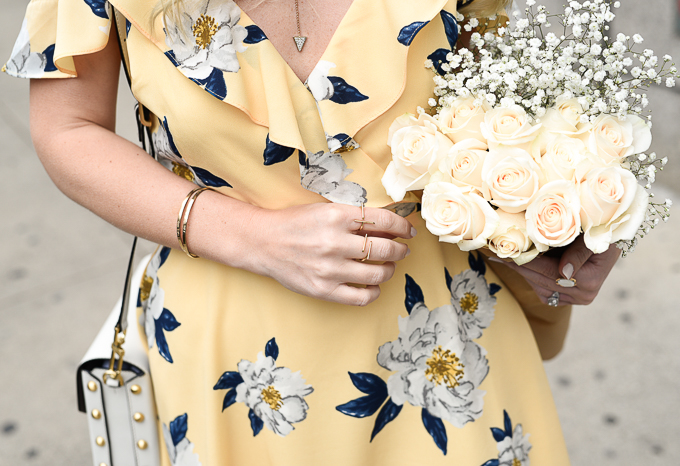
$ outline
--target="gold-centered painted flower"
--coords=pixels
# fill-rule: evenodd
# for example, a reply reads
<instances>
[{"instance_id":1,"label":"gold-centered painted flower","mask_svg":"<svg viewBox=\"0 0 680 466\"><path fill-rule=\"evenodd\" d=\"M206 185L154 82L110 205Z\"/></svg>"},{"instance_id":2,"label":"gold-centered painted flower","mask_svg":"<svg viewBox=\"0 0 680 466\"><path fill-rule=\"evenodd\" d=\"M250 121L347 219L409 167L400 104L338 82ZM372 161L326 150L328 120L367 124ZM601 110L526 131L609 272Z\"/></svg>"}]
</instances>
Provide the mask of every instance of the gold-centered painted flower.
<instances>
[{"instance_id":1,"label":"gold-centered painted flower","mask_svg":"<svg viewBox=\"0 0 680 466\"><path fill-rule=\"evenodd\" d=\"M522 466L521 461L519 459L515 458L514 457L512 464L512 466Z\"/></svg>"},{"instance_id":2,"label":"gold-centered painted flower","mask_svg":"<svg viewBox=\"0 0 680 466\"><path fill-rule=\"evenodd\" d=\"M144 302L149 298L151 289L153 285L154 280L150 277L148 275L144 274L140 288L140 301Z\"/></svg>"},{"instance_id":3,"label":"gold-centered painted flower","mask_svg":"<svg viewBox=\"0 0 680 466\"><path fill-rule=\"evenodd\" d=\"M261 395L262 399L265 403L269 404L270 408L275 411L278 411L283 405L281 401L282 398L280 394L273 386L270 386L262 390Z\"/></svg>"},{"instance_id":4,"label":"gold-centered painted flower","mask_svg":"<svg viewBox=\"0 0 680 466\"><path fill-rule=\"evenodd\" d=\"M462 310L470 314L474 314L477 310L479 306L479 299L477 295L473 293L466 292L464 296L460 300L460 305Z\"/></svg>"},{"instance_id":5,"label":"gold-centered painted flower","mask_svg":"<svg viewBox=\"0 0 680 466\"><path fill-rule=\"evenodd\" d=\"M426 362L428 368L425 373L426 377L437 385L441 385L444 381L451 390L460 385L460 380L464 374L464 365L460 363L460 359L456 355L449 350L443 351L441 345L438 348L434 349L431 357Z\"/></svg>"},{"instance_id":6,"label":"gold-centered painted flower","mask_svg":"<svg viewBox=\"0 0 680 466\"><path fill-rule=\"evenodd\" d=\"M193 34L196 38L196 44L203 49L206 49L212 41L212 38L220 28L213 17L202 14L196 21L192 27Z\"/></svg>"},{"instance_id":7,"label":"gold-centered painted flower","mask_svg":"<svg viewBox=\"0 0 680 466\"><path fill-rule=\"evenodd\" d=\"M184 166L177 163L173 162L173 166L172 171L177 175L189 181L193 182L195 177L194 176L193 172L188 168Z\"/></svg>"}]
</instances>

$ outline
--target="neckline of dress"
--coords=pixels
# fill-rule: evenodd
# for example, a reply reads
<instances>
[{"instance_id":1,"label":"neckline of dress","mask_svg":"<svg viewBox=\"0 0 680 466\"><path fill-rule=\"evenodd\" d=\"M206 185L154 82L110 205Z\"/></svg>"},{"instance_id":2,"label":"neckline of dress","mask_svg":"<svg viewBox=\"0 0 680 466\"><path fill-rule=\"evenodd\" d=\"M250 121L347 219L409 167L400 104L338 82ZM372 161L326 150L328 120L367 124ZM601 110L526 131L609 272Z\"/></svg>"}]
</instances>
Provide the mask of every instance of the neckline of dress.
<instances>
[{"instance_id":1,"label":"neckline of dress","mask_svg":"<svg viewBox=\"0 0 680 466\"><path fill-rule=\"evenodd\" d=\"M319 64L321 62L325 60L327 55L336 41L338 33L352 13L355 8L355 5L361 2L361 0L353 0L340 22L333 33L326 47L314 65L314 66L304 81L299 77L271 41L267 38L270 45L275 51L280 60L284 65L289 73L291 73L300 83L306 87L310 76ZM263 29L256 23L252 19L235 1L234 2L241 12L241 17L244 18L253 25L259 28L266 35Z\"/></svg>"}]
</instances>

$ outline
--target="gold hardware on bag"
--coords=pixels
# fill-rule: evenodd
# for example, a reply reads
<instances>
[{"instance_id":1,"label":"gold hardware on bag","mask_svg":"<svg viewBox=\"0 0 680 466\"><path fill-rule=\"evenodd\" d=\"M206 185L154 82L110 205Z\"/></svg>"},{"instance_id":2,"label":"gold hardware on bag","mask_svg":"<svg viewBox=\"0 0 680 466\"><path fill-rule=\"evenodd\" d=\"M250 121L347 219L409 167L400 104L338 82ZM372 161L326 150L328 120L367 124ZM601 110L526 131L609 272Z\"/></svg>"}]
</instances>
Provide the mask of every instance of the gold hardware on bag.
<instances>
[{"instance_id":1,"label":"gold hardware on bag","mask_svg":"<svg viewBox=\"0 0 680 466\"><path fill-rule=\"evenodd\" d=\"M138 385L132 385L130 389L133 394L137 395L141 393L142 391L141 387Z\"/></svg>"},{"instance_id":2,"label":"gold hardware on bag","mask_svg":"<svg viewBox=\"0 0 680 466\"><path fill-rule=\"evenodd\" d=\"M143 105L139 104L138 106L139 118L141 124L146 127L152 127L152 121L146 118L145 112L145 108Z\"/></svg>"},{"instance_id":3,"label":"gold hardware on bag","mask_svg":"<svg viewBox=\"0 0 680 466\"><path fill-rule=\"evenodd\" d=\"M146 449L148 445L146 441L144 440L139 440L137 443L138 448L142 450L144 450Z\"/></svg>"},{"instance_id":4,"label":"gold hardware on bag","mask_svg":"<svg viewBox=\"0 0 680 466\"><path fill-rule=\"evenodd\" d=\"M134 421L137 422L143 422L144 420L144 415L141 413L135 413L133 416Z\"/></svg>"},{"instance_id":5,"label":"gold hardware on bag","mask_svg":"<svg viewBox=\"0 0 680 466\"><path fill-rule=\"evenodd\" d=\"M89 381L87 385L88 389L93 392L97 390L97 384L93 381Z\"/></svg>"},{"instance_id":6,"label":"gold hardware on bag","mask_svg":"<svg viewBox=\"0 0 680 466\"><path fill-rule=\"evenodd\" d=\"M91 413L92 417L95 419L100 419L101 417L101 413L99 410L95 409L93 409Z\"/></svg>"},{"instance_id":7,"label":"gold hardware on bag","mask_svg":"<svg viewBox=\"0 0 680 466\"><path fill-rule=\"evenodd\" d=\"M97 445L101 447L105 446L106 442L104 438L100 436L98 437L97 437L95 441Z\"/></svg>"},{"instance_id":8,"label":"gold hardware on bag","mask_svg":"<svg viewBox=\"0 0 680 466\"><path fill-rule=\"evenodd\" d=\"M124 385L124 381L121 374L123 363L123 357L125 353L124 349L122 347L125 341L125 332L121 332L117 326L114 331L114 341L112 344L112 352L108 371L104 371L103 380L105 384L108 378L114 379L118 381L120 386ZM118 358L116 361L116 355Z\"/></svg>"}]
</instances>

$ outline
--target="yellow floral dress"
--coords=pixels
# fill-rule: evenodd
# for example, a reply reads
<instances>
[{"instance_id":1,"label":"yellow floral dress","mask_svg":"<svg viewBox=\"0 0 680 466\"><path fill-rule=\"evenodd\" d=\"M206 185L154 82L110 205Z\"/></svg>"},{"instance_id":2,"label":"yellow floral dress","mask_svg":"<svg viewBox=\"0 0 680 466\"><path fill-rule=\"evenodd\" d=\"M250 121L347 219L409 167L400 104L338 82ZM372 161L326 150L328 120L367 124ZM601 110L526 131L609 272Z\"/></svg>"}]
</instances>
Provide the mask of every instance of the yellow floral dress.
<instances>
[{"instance_id":1,"label":"yellow floral dress","mask_svg":"<svg viewBox=\"0 0 680 466\"><path fill-rule=\"evenodd\" d=\"M179 251L160 247L149 262L139 293L140 331L147 343L157 402L164 465L273 465L390 465L529 466L564 466L570 464L536 342L519 303L480 255L464 253L427 232L418 212L408 217L420 233L408 243L413 253L398 264L394 277L382 287L380 299L363 309L320 301L291 292L272 279L204 260L192 260ZM4 70L11 75L32 78L59 78L77 75L72 57L103 50L112 31L112 6L127 18L123 40L128 50L133 94L153 115L153 139L157 160L176 174L240 200L274 210L317 201L381 207L392 203L380 181L392 155L386 143L389 125L397 117L427 104L433 89L432 72L423 65L428 58L437 66L456 44L459 18L456 0L355 0L306 84L299 80L264 34L231 0L196 0L178 23L150 25L150 13L157 0L33 0L29 5L20 35Z\"/></svg>"}]
</instances>

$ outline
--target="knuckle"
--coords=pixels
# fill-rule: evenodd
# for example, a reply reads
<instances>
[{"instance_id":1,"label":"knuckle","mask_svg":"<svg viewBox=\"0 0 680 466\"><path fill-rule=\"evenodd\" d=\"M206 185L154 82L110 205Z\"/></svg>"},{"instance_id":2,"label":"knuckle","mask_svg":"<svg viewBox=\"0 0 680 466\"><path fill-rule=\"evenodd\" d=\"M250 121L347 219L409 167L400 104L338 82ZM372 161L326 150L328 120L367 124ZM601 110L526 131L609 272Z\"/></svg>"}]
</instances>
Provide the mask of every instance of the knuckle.
<instances>
[{"instance_id":1,"label":"knuckle","mask_svg":"<svg viewBox=\"0 0 680 466\"><path fill-rule=\"evenodd\" d=\"M346 219L347 215L341 207L334 204L332 204L327 207L326 215L326 219L330 224L335 225L343 223Z\"/></svg>"}]
</instances>

